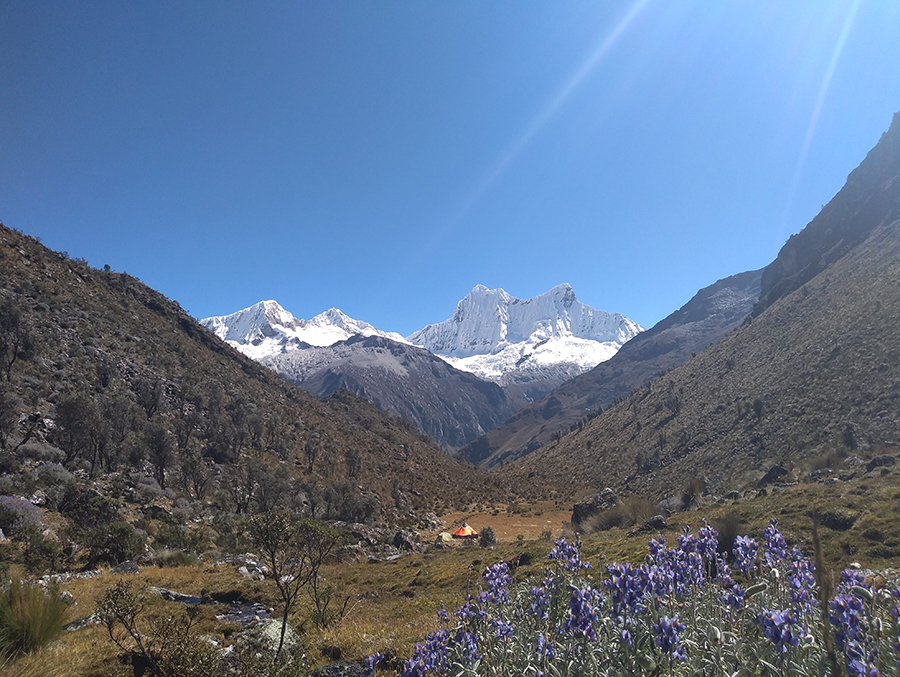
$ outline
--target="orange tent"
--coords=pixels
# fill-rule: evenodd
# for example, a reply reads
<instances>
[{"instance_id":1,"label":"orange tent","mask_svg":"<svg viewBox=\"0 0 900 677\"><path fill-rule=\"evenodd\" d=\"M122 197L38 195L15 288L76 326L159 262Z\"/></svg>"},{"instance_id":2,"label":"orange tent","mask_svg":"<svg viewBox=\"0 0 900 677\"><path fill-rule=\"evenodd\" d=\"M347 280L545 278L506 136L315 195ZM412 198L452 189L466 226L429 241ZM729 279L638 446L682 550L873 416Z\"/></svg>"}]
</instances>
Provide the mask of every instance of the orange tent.
<instances>
[{"instance_id":1,"label":"orange tent","mask_svg":"<svg viewBox=\"0 0 900 677\"><path fill-rule=\"evenodd\" d=\"M463 525L451 533L452 538L478 538L478 532L476 531L465 522Z\"/></svg>"}]
</instances>

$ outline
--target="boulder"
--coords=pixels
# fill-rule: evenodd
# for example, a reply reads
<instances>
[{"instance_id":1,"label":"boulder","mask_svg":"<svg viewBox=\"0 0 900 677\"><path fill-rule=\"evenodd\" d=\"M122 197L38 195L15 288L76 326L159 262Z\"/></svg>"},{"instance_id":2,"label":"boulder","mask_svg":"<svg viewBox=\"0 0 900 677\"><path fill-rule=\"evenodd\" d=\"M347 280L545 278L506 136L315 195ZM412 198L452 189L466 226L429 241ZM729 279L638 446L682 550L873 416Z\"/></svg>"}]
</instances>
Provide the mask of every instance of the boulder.
<instances>
[{"instance_id":1,"label":"boulder","mask_svg":"<svg viewBox=\"0 0 900 677\"><path fill-rule=\"evenodd\" d=\"M769 470L758 483L757 486L761 488L778 481L789 474L787 469L780 465L775 464Z\"/></svg>"},{"instance_id":2,"label":"boulder","mask_svg":"<svg viewBox=\"0 0 900 677\"><path fill-rule=\"evenodd\" d=\"M592 496L574 505L572 515L571 521L573 525L578 526L591 516L614 507L619 504L619 499L611 489L607 487Z\"/></svg>"},{"instance_id":3,"label":"boulder","mask_svg":"<svg viewBox=\"0 0 900 677\"><path fill-rule=\"evenodd\" d=\"M417 544L418 536L413 532L401 529L393 536L393 546L399 550L414 551L417 549Z\"/></svg>"},{"instance_id":4,"label":"boulder","mask_svg":"<svg viewBox=\"0 0 900 677\"><path fill-rule=\"evenodd\" d=\"M263 652L274 655L278 648L282 624L280 620L272 619L260 619L250 623L239 635L235 642L258 652ZM288 655L296 653L301 645L300 638L294 629L289 624L286 628L282 652Z\"/></svg>"},{"instance_id":5,"label":"boulder","mask_svg":"<svg viewBox=\"0 0 900 677\"><path fill-rule=\"evenodd\" d=\"M135 574L140 573L140 569L137 564L129 560L117 565L110 570L110 574Z\"/></svg>"},{"instance_id":6,"label":"boulder","mask_svg":"<svg viewBox=\"0 0 900 677\"><path fill-rule=\"evenodd\" d=\"M890 455L882 455L874 458L869 461L866 467L866 471L870 472L880 467L885 467L894 465L897 461L897 457Z\"/></svg>"}]
</instances>

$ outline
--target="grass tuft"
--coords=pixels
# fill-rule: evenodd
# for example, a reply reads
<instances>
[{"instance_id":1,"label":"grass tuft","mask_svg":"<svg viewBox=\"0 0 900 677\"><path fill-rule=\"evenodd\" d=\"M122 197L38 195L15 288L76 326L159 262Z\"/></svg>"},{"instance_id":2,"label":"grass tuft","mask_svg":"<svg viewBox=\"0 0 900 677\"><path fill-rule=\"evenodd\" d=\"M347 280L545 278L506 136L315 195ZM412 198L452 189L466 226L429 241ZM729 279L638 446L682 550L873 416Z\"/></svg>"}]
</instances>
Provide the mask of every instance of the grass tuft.
<instances>
[{"instance_id":1,"label":"grass tuft","mask_svg":"<svg viewBox=\"0 0 900 677\"><path fill-rule=\"evenodd\" d=\"M0 593L0 656L15 657L32 652L56 639L62 633L68 604L52 591L48 593L36 586L24 584L19 579L11 579Z\"/></svg>"}]
</instances>

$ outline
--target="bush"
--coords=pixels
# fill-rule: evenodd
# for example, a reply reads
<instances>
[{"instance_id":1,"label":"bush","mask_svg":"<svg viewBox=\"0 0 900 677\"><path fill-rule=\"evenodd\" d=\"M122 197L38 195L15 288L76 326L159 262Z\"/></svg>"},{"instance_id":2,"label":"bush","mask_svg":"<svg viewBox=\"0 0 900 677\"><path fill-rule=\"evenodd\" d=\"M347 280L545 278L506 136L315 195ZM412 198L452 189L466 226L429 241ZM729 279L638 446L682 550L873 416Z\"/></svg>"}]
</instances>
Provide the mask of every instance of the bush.
<instances>
[{"instance_id":1,"label":"bush","mask_svg":"<svg viewBox=\"0 0 900 677\"><path fill-rule=\"evenodd\" d=\"M163 567L197 566L200 560L194 555L183 551L175 550L161 550L156 555L155 562L158 566Z\"/></svg>"},{"instance_id":2,"label":"bush","mask_svg":"<svg viewBox=\"0 0 900 677\"><path fill-rule=\"evenodd\" d=\"M144 553L147 540L129 524L122 521L117 521L109 524L96 527L89 532L87 545L90 549L90 564L105 562L111 564L118 564L125 561L135 559Z\"/></svg>"},{"instance_id":3,"label":"bush","mask_svg":"<svg viewBox=\"0 0 900 677\"><path fill-rule=\"evenodd\" d=\"M6 534L15 535L19 532L26 531L30 528L39 528L42 522L42 513L40 509L25 499L13 496L0 496L0 527Z\"/></svg>"},{"instance_id":4,"label":"bush","mask_svg":"<svg viewBox=\"0 0 900 677\"><path fill-rule=\"evenodd\" d=\"M24 585L17 579L12 579L0 592L0 654L10 657L32 652L52 641L62 633L68 604L53 591L48 593L33 585Z\"/></svg>"},{"instance_id":5,"label":"bush","mask_svg":"<svg viewBox=\"0 0 900 677\"><path fill-rule=\"evenodd\" d=\"M479 538L480 547L490 547L496 544L496 537L494 529L489 526L482 528Z\"/></svg>"}]
</instances>

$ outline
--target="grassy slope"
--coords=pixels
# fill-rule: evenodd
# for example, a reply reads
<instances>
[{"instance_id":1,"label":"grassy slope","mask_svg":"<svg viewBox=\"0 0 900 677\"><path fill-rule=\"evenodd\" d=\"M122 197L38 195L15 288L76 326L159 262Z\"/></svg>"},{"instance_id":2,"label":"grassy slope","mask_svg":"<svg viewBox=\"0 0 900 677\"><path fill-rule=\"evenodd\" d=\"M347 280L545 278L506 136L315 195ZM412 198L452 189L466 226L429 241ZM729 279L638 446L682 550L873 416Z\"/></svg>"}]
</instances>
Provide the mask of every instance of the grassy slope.
<instances>
[{"instance_id":1,"label":"grassy slope","mask_svg":"<svg viewBox=\"0 0 900 677\"><path fill-rule=\"evenodd\" d=\"M679 493L689 478L706 477L712 491L723 492L754 482L774 463L802 464L835 451L848 451L846 430L850 428L863 454L898 453L900 414L900 284L900 221L877 230L867 241L796 292L780 300L753 321L588 424L584 428L500 471L514 483L530 476L566 489L607 486L655 498ZM639 452L650 458L651 471L638 473L636 459ZM753 405L757 399L763 405L758 419Z\"/></svg>"}]
</instances>

